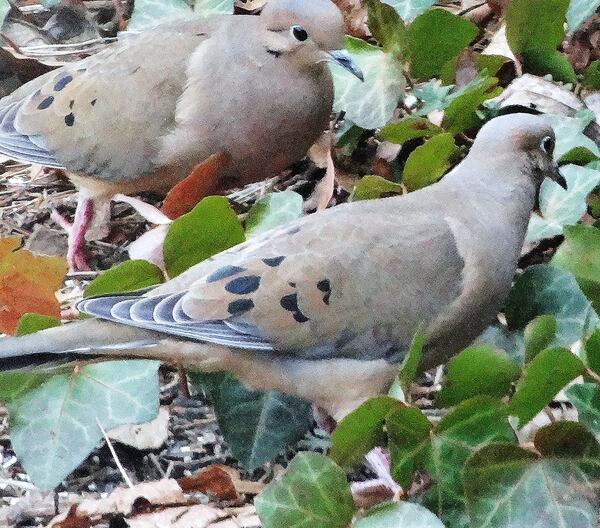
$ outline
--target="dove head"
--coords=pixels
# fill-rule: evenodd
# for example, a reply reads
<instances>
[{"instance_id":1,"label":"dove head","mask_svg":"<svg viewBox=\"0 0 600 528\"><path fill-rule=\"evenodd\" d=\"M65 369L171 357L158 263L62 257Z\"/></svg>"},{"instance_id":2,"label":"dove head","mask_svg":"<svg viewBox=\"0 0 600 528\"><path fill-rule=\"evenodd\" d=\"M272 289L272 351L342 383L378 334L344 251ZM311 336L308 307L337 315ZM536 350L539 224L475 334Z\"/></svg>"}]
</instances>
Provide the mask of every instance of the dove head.
<instances>
[{"instance_id":1,"label":"dove head","mask_svg":"<svg viewBox=\"0 0 600 528\"><path fill-rule=\"evenodd\" d=\"M533 178L537 186L541 185L543 179L547 177L553 180L566 189L566 181L559 171L553 157L555 142L555 135L551 125L544 117L525 113L516 113L498 117L488 122L482 127L473 144L470 155L479 158L489 163L490 158L511 158L523 163L526 168L525 174Z\"/></svg>"},{"instance_id":2,"label":"dove head","mask_svg":"<svg viewBox=\"0 0 600 528\"><path fill-rule=\"evenodd\" d=\"M344 22L342 14L338 7L330 0L270 0L262 12L260 16L270 34L267 45L269 51L275 55L288 54L309 65L324 62L336 62L361 80L364 80L362 72L347 52L343 50L344 42Z\"/></svg>"}]
</instances>

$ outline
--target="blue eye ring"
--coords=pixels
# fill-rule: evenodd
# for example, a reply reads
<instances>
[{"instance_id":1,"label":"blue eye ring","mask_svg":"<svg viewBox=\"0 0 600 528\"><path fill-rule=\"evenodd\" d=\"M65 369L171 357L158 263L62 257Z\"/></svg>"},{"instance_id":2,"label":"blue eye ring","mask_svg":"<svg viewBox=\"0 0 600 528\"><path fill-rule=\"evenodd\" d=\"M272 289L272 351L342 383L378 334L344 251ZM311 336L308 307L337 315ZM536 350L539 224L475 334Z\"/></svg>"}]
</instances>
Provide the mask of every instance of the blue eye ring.
<instances>
[{"instance_id":1,"label":"blue eye ring","mask_svg":"<svg viewBox=\"0 0 600 528\"><path fill-rule=\"evenodd\" d=\"M307 32L302 26L298 25L293 25L295 26L291 26L291 30L292 34L297 41L303 42L307 40L308 38L308 34Z\"/></svg>"}]
</instances>

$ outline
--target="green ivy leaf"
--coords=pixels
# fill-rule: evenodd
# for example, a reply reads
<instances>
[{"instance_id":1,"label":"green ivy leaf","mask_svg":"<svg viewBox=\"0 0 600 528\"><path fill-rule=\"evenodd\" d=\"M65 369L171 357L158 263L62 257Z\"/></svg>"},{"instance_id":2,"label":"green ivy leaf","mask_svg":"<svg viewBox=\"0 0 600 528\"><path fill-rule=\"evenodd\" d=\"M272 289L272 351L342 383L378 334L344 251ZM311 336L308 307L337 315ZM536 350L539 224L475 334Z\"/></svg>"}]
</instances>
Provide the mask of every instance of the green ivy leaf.
<instances>
[{"instance_id":1,"label":"green ivy leaf","mask_svg":"<svg viewBox=\"0 0 600 528\"><path fill-rule=\"evenodd\" d=\"M398 379L401 387L405 394L409 394L411 385L413 382L418 370L419 364L420 364L425 340L425 334L423 328L419 327L415 333L412 340L408 351L399 369Z\"/></svg>"},{"instance_id":2,"label":"green ivy leaf","mask_svg":"<svg viewBox=\"0 0 600 528\"><path fill-rule=\"evenodd\" d=\"M368 16L368 26L378 43L383 47L386 52L399 54L402 53L406 45L406 31L405 26L402 20L392 7L383 3L379 0L367 0Z\"/></svg>"},{"instance_id":3,"label":"green ivy leaf","mask_svg":"<svg viewBox=\"0 0 600 528\"><path fill-rule=\"evenodd\" d=\"M538 430L535 435L534 441L534 445L537 451L544 457L563 457L567 458L580 459L584 457L593 457L597 459L596 465L600 464L600 447L593 434L581 423L569 421L560 421L548 425Z\"/></svg>"},{"instance_id":4,"label":"green ivy leaf","mask_svg":"<svg viewBox=\"0 0 600 528\"><path fill-rule=\"evenodd\" d=\"M471 346L463 351L448 362L446 378L441 391L437 393L434 404L438 407L448 407L475 396L482 395L501 397L507 394L513 381L517 379L520 373L520 367L514 360L510 359L505 352L488 346Z\"/></svg>"},{"instance_id":5,"label":"green ivy leaf","mask_svg":"<svg viewBox=\"0 0 600 528\"><path fill-rule=\"evenodd\" d=\"M425 137L431 137L443 133L443 129L432 123L426 118L422 117L409 117L397 122L386 125L378 134L381 138L392 143L398 144L402 144L408 140Z\"/></svg>"},{"instance_id":6,"label":"green ivy leaf","mask_svg":"<svg viewBox=\"0 0 600 528\"><path fill-rule=\"evenodd\" d=\"M450 166L450 161L457 151L457 147L454 141L453 135L449 133L443 133L433 137L417 148L411 153L406 162L403 173L402 181L407 188L412 191L422 188L436 182L443 176Z\"/></svg>"},{"instance_id":7,"label":"green ivy leaf","mask_svg":"<svg viewBox=\"0 0 600 528\"><path fill-rule=\"evenodd\" d=\"M395 502L376 506L365 513L365 515L353 524L353 528L444 528L443 523L432 513L421 505L409 502Z\"/></svg>"},{"instance_id":8,"label":"green ivy leaf","mask_svg":"<svg viewBox=\"0 0 600 528\"><path fill-rule=\"evenodd\" d=\"M368 44L362 40L351 37L346 37L346 48L363 72L365 79L363 83L339 65L332 64L332 70L335 86L335 102L334 107L336 111L345 111L348 119L360 127L367 129L375 129L383 126L388 122L397 106L399 100L404 96L405 80L401 64L392 53L387 53L381 48Z\"/></svg>"},{"instance_id":9,"label":"green ivy leaf","mask_svg":"<svg viewBox=\"0 0 600 528\"><path fill-rule=\"evenodd\" d=\"M102 437L98 422L107 430L123 424L147 422L157 415L159 403L158 361L124 361L87 365L70 374L60 374L10 400L8 406L11 417L10 435L13 447L28 474L36 486L44 490L52 490L86 458ZM33 385L39 384L39 378L33 380Z\"/></svg>"},{"instance_id":10,"label":"green ivy leaf","mask_svg":"<svg viewBox=\"0 0 600 528\"><path fill-rule=\"evenodd\" d=\"M358 181L351 194L349 200L351 202L381 198L383 196L391 194L403 194L403 186L376 175L366 175Z\"/></svg>"},{"instance_id":11,"label":"green ivy leaf","mask_svg":"<svg viewBox=\"0 0 600 528\"><path fill-rule=\"evenodd\" d=\"M475 52L471 52L471 58L475 67L477 72L485 76L495 76L502 66L510 61L508 58L500 55L485 55ZM460 55L458 55L445 64L440 73L440 78L444 84L450 84L455 82L456 68Z\"/></svg>"},{"instance_id":12,"label":"green ivy leaf","mask_svg":"<svg viewBox=\"0 0 600 528\"><path fill-rule=\"evenodd\" d=\"M303 200L301 195L292 191L277 192L270 193L257 200L250 210L246 219L246 233L254 235L261 233L296 219L302 215Z\"/></svg>"},{"instance_id":13,"label":"green ivy leaf","mask_svg":"<svg viewBox=\"0 0 600 528\"><path fill-rule=\"evenodd\" d=\"M156 285L164 282L164 275L161 269L157 266L145 260L131 260L122 263L104 272L91 282L85 290L84 297L89 297L111 293L130 292Z\"/></svg>"},{"instance_id":14,"label":"green ivy leaf","mask_svg":"<svg viewBox=\"0 0 600 528\"><path fill-rule=\"evenodd\" d=\"M598 374L600 374L600 329L596 329L585 342L582 356L585 364L593 371Z\"/></svg>"},{"instance_id":15,"label":"green ivy leaf","mask_svg":"<svg viewBox=\"0 0 600 528\"><path fill-rule=\"evenodd\" d=\"M592 61L586 69L583 76L582 83L585 86L592 89L600 89L600 60Z\"/></svg>"},{"instance_id":16,"label":"green ivy leaf","mask_svg":"<svg viewBox=\"0 0 600 528\"><path fill-rule=\"evenodd\" d=\"M407 58L410 62L412 75L419 80L427 80L439 74L446 63L454 57L474 39L478 32L477 27L470 22L443 9L431 9L417 17L407 30Z\"/></svg>"},{"instance_id":17,"label":"green ivy leaf","mask_svg":"<svg viewBox=\"0 0 600 528\"><path fill-rule=\"evenodd\" d=\"M164 23L180 20L189 20L193 15L193 11L184 0L136 0L134 10L131 18L128 24L128 31L141 31L149 29Z\"/></svg>"},{"instance_id":18,"label":"green ivy leaf","mask_svg":"<svg viewBox=\"0 0 600 528\"><path fill-rule=\"evenodd\" d=\"M164 243L163 250L165 265L168 275L172 278L180 274L192 266L212 256L243 242L245 238L243 229L235 213L230 207L226 198L218 196L209 196L201 201L191 212L181 216L171 224Z\"/></svg>"},{"instance_id":19,"label":"green ivy leaf","mask_svg":"<svg viewBox=\"0 0 600 528\"><path fill-rule=\"evenodd\" d=\"M541 460L532 452L510 444L492 444L483 448L469 460L465 468L464 481L469 512L473 528L511 528L529 526L542 526L546 528L596 528L597 518L594 483L590 481L587 474L570 459L555 459Z\"/></svg>"},{"instance_id":20,"label":"green ivy leaf","mask_svg":"<svg viewBox=\"0 0 600 528\"><path fill-rule=\"evenodd\" d=\"M547 348L555 341L557 330L557 322L555 317L551 315L540 315L528 323L524 330L525 354L525 361L529 363L538 353Z\"/></svg>"},{"instance_id":21,"label":"green ivy leaf","mask_svg":"<svg viewBox=\"0 0 600 528\"><path fill-rule=\"evenodd\" d=\"M16 336L21 336L31 334L46 329L61 326L61 321L53 317L32 313L25 313L20 319L16 331Z\"/></svg>"},{"instance_id":22,"label":"green ivy leaf","mask_svg":"<svg viewBox=\"0 0 600 528\"><path fill-rule=\"evenodd\" d=\"M478 115L477 111L484 101L497 96L503 90L497 86L498 82L497 78L490 78L485 75L481 75L460 90L450 95L449 100L444 115L442 126L449 132L455 135L463 131L478 127L482 123L482 119Z\"/></svg>"},{"instance_id":23,"label":"green ivy leaf","mask_svg":"<svg viewBox=\"0 0 600 528\"><path fill-rule=\"evenodd\" d=\"M403 20L407 23L412 21L419 15L424 12L435 3L435 0L382 0L387 4L393 7Z\"/></svg>"},{"instance_id":24,"label":"green ivy leaf","mask_svg":"<svg viewBox=\"0 0 600 528\"><path fill-rule=\"evenodd\" d=\"M202 17L225 14L233 14L234 0L194 0L194 12Z\"/></svg>"},{"instance_id":25,"label":"green ivy leaf","mask_svg":"<svg viewBox=\"0 0 600 528\"><path fill-rule=\"evenodd\" d=\"M255 506L264 528L347 528L353 516L353 501L345 472L329 458L323 455L305 452L297 454L288 467L283 477L272 482L255 500Z\"/></svg>"},{"instance_id":26,"label":"green ivy leaf","mask_svg":"<svg viewBox=\"0 0 600 528\"><path fill-rule=\"evenodd\" d=\"M576 408L580 422L587 426L594 435L596 439L600 439L600 387L595 383L583 383L573 385L566 390L566 395Z\"/></svg>"},{"instance_id":27,"label":"green ivy leaf","mask_svg":"<svg viewBox=\"0 0 600 528\"><path fill-rule=\"evenodd\" d=\"M422 104L416 113L419 116L425 116L434 111L438 110L442 110L446 108L452 99L450 92L454 86L452 85L444 86L440 84L440 80L433 79L428 82L420 84L413 89L413 95L418 98Z\"/></svg>"},{"instance_id":28,"label":"green ivy leaf","mask_svg":"<svg viewBox=\"0 0 600 528\"><path fill-rule=\"evenodd\" d=\"M507 300L505 312L509 328L514 329L523 329L535 317L539 315L552 315L556 317L557 325L556 342L559 346L570 345L582 337L588 330L597 327L600 321L589 302L581 291L574 277L569 273L549 265L535 265L529 267L526 271L517 277Z\"/></svg>"},{"instance_id":29,"label":"green ivy leaf","mask_svg":"<svg viewBox=\"0 0 600 528\"><path fill-rule=\"evenodd\" d=\"M580 110L572 117L561 116L548 114L547 118L552 125L556 136L556 143L553 155L556 161L562 164L568 163L569 159L578 159L572 153L573 150L579 150L583 149L596 158L600 157L600 149L597 144L584 133L585 129L595 120L595 114L589 110Z\"/></svg>"},{"instance_id":30,"label":"green ivy leaf","mask_svg":"<svg viewBox=\"0 0 600 528\"><path fill-rule=\"evenodd\" d=\"M592 16L600 5L600 0L570 0L569 6L566 15L568 28L570 33L574 32L585 20Z\"/></svg>"},{"instance_id":31,"label":"green ivy leaf","mask_svg":"<svg viewBox=\"0 0 600 528\"><path fill-rule=\"evenodd\" d=\"M393 398L386 396L381 396L367 401L345 417L337 426L331 437L332 446L330 451L330 455L336 463L343 467L351 467L360 461L365 454L375 447L385 445L386 437L383 428L387 415L405 407L403 403Z\"/></svg>"},{"instance_id":32,"label":"green ivy leaf","mask_svg":"<svg viewBox=\"0 0 600 528\"><path fill-rule=\"evenodd\" d=\"M513 0L509 5L505 14L507 39L513 53L520 58L526 70L537 75L552 74L555 80L566 82L576 82L576 76L566 57L556 50L564 38L564 24L569 0Z\"/></svg>"},{"instance_id":33,"label":"green ivy leaf","mask_svg":"<svg viewBox=\"0 0 600 528\"><path fill-rule=\"evenodd\" d=\"M573 274L583 292L591 302L596 311L600 310L600 229L594 227L581 225L565 226L563 231L565 239L552 259L552 264Z\"/></svg>"},{"instance_id":34,"label":"green ivy leaf","mask_svg":"<svg viewBox=\"0 0 600 528\"><path fill-rule=\"evenodd\" d=\"M303 438L313 421L312 409L309 403L299 398L274 391L264 392L249 389L231 375L220 373L190 373L190 380L208 391L214 405L218 423L227 443L234 455L244 467L251 471L273 459L285 449Z\"/></svg>"},{"instance_id":35,"label":"green ivy leaf","mask_svg":"<svg viewBox=\"0 0 600 528\"><path fill-rule=\"evenodd\" d=\"M516 391L509 406L510 414L516 416L519 421L519 427L523 427L550 403L556 394L570 382L585 371L585 367L579 358L565 348L546 349L539 353L531 362L527 364L517 385Z\"/></svg>"}]
</instances>

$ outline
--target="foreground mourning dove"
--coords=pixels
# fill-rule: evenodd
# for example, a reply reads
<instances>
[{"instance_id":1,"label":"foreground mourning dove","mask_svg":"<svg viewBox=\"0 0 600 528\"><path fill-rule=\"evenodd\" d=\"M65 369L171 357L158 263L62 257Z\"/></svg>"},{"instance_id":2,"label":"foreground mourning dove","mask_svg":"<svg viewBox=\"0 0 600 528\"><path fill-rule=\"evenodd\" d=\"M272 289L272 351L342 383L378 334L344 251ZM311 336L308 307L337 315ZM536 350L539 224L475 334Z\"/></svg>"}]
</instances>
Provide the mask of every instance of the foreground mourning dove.
<instances>
[{"instance_id":1,"label":"foreground mourning dove","mask_svg":"<svg viewBox=\"0 0 600 528\"><path fill-rule=\"evenodd\" d=\"M168 282L147 292L85 299L79 309L95 318L23 337L0 340L0 369L18 368L71 352L75 356L98 355L105 359L121 357L155 358L191 369L230 371L251 387L277 390L305 397L338 420L368 398L387 391L419 325L426 331L422 370L437 365L465 347L483 331L500 310L510 288L539 186L546 175L566 187L551 157L555 135L545 119L527 114L514 114L494 119L482 128L465 160L436 184L404 196L341 205L304 218L264 234L201 263Z\"/></svg>"},{"instance_id":2,"label":"foreground mourning dove","mask_svg":"<svg viewBox=\"0 0 600 528\"><path fill-rule=\"evenodd\" d=\"M344 39L342 12L329 0L271 0L260 16L219 16L165 25L141 34L125 36L119 43L102 52L39 77L0 101L0 152L10 157L51 167L65 167L81 194L69 240L68 260L72 269L87 267L82 252L85 232L93 216L93 201L106 200L115 194L167 190L190 174L194 167L216 153L227 153L231 161L208 188L211 192L271 177L304 156L329 123L333 98L333 81L326 62L336 61L360 78L362 74L342 48Z\"/></svg>"}]
</instances>

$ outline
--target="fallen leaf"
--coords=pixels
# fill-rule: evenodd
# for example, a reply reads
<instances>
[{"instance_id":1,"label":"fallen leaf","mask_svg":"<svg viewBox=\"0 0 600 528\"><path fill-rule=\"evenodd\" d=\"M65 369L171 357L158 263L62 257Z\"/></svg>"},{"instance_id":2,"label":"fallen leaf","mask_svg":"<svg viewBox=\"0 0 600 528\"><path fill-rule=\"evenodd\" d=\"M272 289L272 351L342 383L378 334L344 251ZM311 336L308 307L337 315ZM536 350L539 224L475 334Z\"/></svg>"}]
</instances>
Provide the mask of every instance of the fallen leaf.
<instances>
[{"instance_id":1,"label":"fallen leaf","mask_svg":"<svg viewBox=\"0 0 600 528\"><path fill-rule=\"evenodd\" d=\"M220 152L211 156L204 162L195 166L190 175L172 188L167 195L162 206L162 210L170 219L175 219L189 212L205 197L213 193L218 189L219 183L219 175L229 162L231 157L228 154Z\"/></svg>"},{"instance_id":2,"label":"fallen leaf","mask_svg":"<svg viewBox=\"0 0 600 528\"><path fill-rule=\"evenodd\" d=\"M24 249L17 249L20 245L20 237L11 237L0 241L0 331L9 334L15 334L20 317L26 313L35 313L60 319L60 307L55 295L62 283L67 270L66 259L58 257L37 256Z\"/></svg>"},{"instance_id":3,"label":"fallen leaf","mask_svg":"<svg viewBox=\"0 0 600 528\"><path fill-rule=\"evenodd\" d=\"M209 494L221 500L235 500L239 498L233 480L235 478L239 479L239 473L233 469L226 466L216 465L212 465L204 469L189 477L182 477L178 482L181 488L184 492L190 492L194 491Z\"/></svg>"},{"instance_id":4,"label":"fallen leaf","mask_svg":"<svg viewBox=\"0 0 600 528\"><path fill-rule=\"evenodd\" d=\"M157 417L153 420L149 422L141 424L128 424L122 425L108 432L107 436L111 439L125 445L133 447L139 450L152 450L160 448L166 441L168 437L169 412L167 407L162 406L159 410Z\"/></svg>"}]
</instances>

